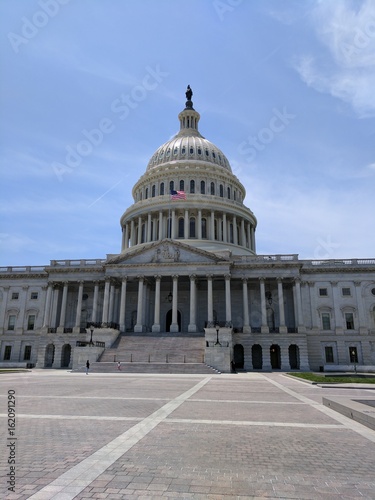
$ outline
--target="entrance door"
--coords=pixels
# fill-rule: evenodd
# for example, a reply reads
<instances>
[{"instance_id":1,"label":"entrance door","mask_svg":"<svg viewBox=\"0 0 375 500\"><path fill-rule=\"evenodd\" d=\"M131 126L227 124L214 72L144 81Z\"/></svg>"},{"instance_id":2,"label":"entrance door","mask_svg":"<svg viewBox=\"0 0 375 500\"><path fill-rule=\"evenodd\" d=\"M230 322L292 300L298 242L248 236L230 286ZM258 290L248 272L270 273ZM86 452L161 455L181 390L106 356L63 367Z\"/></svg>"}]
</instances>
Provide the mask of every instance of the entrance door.
<instances>
[{"instance_id":1,"label":"entrance door","mask_svg":"<svg viewBox=\"0 0 375 500\"><path fill-rule=\"evenodd\" d=\"M293 344L289 346L289 360L290 368L293 369L299 369L300 367L299 352L299 348L297 345Z\"/></svg>"},{"instance_id":2,"label":"entrance door","mask_svg":"<svg viewBox=\"0 0 375 500\"><path fill-rule=\"evenodd\" d=\"M240 344L235 344L233 350L234 363L236 368L243 368L244 366L244 349L242 345Z\"/></svg>"},{"instance_id":3,"label":"entrance door","mask_svg":"<svg viewBox=\"0 0 375 500\"><path fill-rule=\"evenodd\" d=\"M270 347L270 351L271 365L272 369L280 369L281 367L281 361L280 348L278 345L274 344Z\"/></svg>"},{"instance_id":4,"label":"entrance door","mask_svg":"<svg viewBox=\"0 0 375 500\"><path fill-rule=\"evenodd\" d=\"M70 344L65 344L62 349L61 362L61 367L64 368L69 367L71 355L71 348Z\"/></svg>"},{"instance_id":5,"label":"entrance door","mask_svg":"<svg viewBox=\"0 0 375 500\"><path fill-rule=\"evenodd\" d=\"M256 344L252 346L252 361L253 369L257 370L261 370L262 368L262 349L261 345L257 344Z\"/></svg>"},{"instance_id":6,"label":"entrance door","mask_svg":"<svg viewBox=\"0 0 375 500\"><path fill-rule=\"evenodd\" d=\"M166 326L165 330L166 332L170 332L170 327L172 323L172 309L170 309L166 314ZM181 315L180 311L177 311L177 316L178 330L180 333L181 329Z\"/></svg>"},{"instance_id":7,"label":"entrance door","mask_svg":"<svg viewBox=\"0 0 375 500\"><path fill-rule=\"evenodd\" d=\"M51 368L53 364L54 361L55 347L53 344L48 344L50 345L47 345L45 353L45 367L47 368Z\"/></svg>"}]
</instances>

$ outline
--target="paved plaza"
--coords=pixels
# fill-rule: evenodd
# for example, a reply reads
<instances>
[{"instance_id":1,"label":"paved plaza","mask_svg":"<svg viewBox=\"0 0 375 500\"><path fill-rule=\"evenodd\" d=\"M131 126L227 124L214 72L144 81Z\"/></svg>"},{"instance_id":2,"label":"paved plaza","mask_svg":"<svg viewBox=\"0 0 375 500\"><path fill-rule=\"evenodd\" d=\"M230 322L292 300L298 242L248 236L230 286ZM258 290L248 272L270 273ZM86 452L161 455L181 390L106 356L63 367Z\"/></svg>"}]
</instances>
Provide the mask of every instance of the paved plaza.
<instances>
[{"instance_id":1,"label":"paved plaza","mask_svg":"<svg viewBox=\"0 0 375 500\"><path fill-rule=\"evenodd\" d=\"M60 370L35 370L22 374L4 374L0 375L1 471L1 499L59 500L78 499L227 499L277 498L288 499L375 499L375 431L368 428L322 405L322 398L346 396L363 401L375 401L375 390L349 389L334 387L322 388L295 380L280 373L251 373L220 375L173 375L76 373ZM13 401L15 399L16 423L13 428ZM14 484L14 492L8 490Z\"/></svg>"}]
</instances>

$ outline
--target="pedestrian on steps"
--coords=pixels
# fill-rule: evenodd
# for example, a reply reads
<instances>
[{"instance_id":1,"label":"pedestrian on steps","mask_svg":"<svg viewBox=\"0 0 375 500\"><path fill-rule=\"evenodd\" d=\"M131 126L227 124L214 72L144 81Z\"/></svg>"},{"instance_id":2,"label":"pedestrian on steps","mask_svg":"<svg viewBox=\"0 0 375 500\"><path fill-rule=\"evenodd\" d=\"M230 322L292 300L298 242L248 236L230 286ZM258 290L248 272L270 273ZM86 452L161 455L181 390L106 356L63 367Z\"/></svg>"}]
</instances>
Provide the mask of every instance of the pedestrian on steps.
<instances>
[{"instance_id":1,"label":"pedestrian on steps","mask_svg":"<svg viewBox=\"0 0 375 500\"><path fill-rule=\"evenodd\" d=\"M86 362L86 374L87 376L89 371L90 365L90 363L88 359Z\"/></svg>"},{"instance_id":2,"label":"pedestrian on steps","mask_svg":"<svg viewBox=\"0 0 375 500\"><path fill-rule=\"evenodd\" d=\"M117 363L117 367L118 371L121 371L121 363L119 360Z\"/></svg>"}]
</instances>

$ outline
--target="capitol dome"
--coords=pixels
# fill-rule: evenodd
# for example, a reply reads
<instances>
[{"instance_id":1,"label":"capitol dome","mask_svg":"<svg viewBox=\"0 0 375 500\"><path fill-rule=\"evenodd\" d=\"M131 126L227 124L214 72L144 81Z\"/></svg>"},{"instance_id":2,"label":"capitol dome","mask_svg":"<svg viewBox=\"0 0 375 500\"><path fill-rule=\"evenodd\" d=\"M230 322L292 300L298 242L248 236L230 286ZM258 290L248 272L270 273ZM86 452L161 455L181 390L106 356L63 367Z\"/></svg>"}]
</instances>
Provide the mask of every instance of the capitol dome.
<instances>
[{"instance_id":1,"label":"capitol dome","mask_svg":"<svg viewBox=\"0 0 375 500\"><path fill-rule=\"evenodd\" d=\"M139 247L165 239L180 240L189 245L216 253L225 251L241 255L255 255L255 230L257 222L253 212L243 204L246 193L244 186L232 172L228 159L218 147L201 135L198 129L199 113L193 108L192 91L188 86L185 107L179 114L180 130L176 135L158 148L152 156L144 173L132 188L134 204L127 209L121 218L122 236L122 252L127 252L129 248Z\"/></svg>"},{"instance_id":2,"label":"capitol dome","mask_svg":"<svg viewBox=\"0 0 375 500\"><path fill-rule=\"evenodd\" d=\"M184 110L179 114L180 126L180 131L170 140L159 147L150 160L148 164L147 171L166 163L178 161L189 161L194 160L200 162L210 163L226 169L231 172L231 168L228 160L222 151L211 142L204 138L198 130L198 123L201 116L193 109L191 101L188 101Z\"/></svg>"}]
</instances>

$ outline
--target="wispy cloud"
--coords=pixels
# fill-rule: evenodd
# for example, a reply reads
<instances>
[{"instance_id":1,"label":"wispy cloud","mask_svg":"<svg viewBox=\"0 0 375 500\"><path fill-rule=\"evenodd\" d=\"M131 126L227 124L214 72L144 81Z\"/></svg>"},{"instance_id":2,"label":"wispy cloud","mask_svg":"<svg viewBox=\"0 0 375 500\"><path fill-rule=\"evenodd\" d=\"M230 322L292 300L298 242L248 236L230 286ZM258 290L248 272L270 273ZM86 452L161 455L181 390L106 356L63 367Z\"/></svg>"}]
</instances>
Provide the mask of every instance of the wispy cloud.
<instances>
[{"instance_id":1,"label":"wispy cloud","mask_svg":"<svg viewBox=\"0 0 375 500\"><path fill-rule=\"evenodd\" d=\"M360 117L367 117L375 115L375 44L375 3L370 0L365 0L356 11L350 1L332 2L318 2L311 16L311 21L316 36L322 45L324 50L318 56L314 54L305 54L297 58L294 62L294 66L305 83L319 92L327 93L349 104Z\"/></svg>"}]
</instances>

